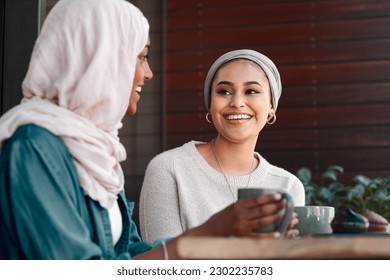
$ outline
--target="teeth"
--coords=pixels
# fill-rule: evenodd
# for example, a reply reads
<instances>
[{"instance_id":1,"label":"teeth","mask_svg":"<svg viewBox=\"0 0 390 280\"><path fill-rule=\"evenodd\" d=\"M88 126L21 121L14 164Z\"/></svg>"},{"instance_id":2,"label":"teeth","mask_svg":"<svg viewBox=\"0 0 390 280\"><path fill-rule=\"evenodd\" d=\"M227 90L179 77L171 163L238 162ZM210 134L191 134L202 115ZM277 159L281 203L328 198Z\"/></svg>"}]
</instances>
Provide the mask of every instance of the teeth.
<instances>
[{"instance_id":1,"label":"teeth","mask_svg":"<svg viewBox=\"0 0 390 280\"><path fill-rule=\"evenodd\" d=\"M142 87L136 87L136 92L140 93L142 91Z\"/></svg>"},{"instance_id":2,"label":"teeth","mask_svg":"<svg viewBox=\"0 0 390 280\"><path fill-rule=\"evenodd\" d=\"M252 117L250 116L245 114L242 114L238 115L228 115L227 118L229 120L238 120L245 119L249 119Z\"/></svg>"}]
</instances>

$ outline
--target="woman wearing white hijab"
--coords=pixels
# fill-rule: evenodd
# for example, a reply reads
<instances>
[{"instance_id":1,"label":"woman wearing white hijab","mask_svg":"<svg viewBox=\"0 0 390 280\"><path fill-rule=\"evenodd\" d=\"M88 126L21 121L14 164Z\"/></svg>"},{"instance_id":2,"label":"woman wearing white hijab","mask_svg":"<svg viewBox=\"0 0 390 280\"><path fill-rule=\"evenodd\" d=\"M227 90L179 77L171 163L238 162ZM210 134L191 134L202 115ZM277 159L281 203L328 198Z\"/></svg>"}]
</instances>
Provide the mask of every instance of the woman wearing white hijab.
<instances>
[{"instance_id":1,"label":"woman wearing white hijab","mask_svg":"<svg viewBox=\"0 0 390 280\"><path fill-rule=\"evenodd\" d=\"M46 19L35 44L27 74L22 85L24 99L21 104L7 112L0 120L1 175L0 206L1 239L10 241L2 242L0 258L57 259L111 258L125 258L130 256L122 247L129 244L129 237L118 239L123 231L137 232L134 224L123 218L120 213L128 207L123 195L124 177L120 164L126 157L126 152L118 137L118 130L122 125L122 119L127 111L139 53L145 48L148 38L149 26L147 20L136 7L123 0L61 0L53 8ZM139 248L129 248L130 255L137 255ZM107 224L111 227L112 234L104 234ZM143 250L149 250L151 246L144 246Z\"/></svg>"},{"instance_id":2,"label":"woman wearing white hijab","mask_svg":"<svg viewBox=\"0 0 390 280\"><path fill-rule=\"evenodd\" d=\"M152 246L142 241L131 217L134 204L127 201L124 192L124 177L120 164L126 157L126 152L118 137L118 130L122 125L122 119L127 111L131 115L136 113L136 107L142 87L153 75L147 62L149 25L142 13L129 2L122 0L60 0L49 13L34 47L28 71L22 86L24 97L21 104L7 112L0 120L0 259L127 259L136 257L146 259L177 258L177 239ZM247 235L245 229L275 220L283 206L281 198L277 196L271 196L258 200L243 201L239 211L229 208L204 225L185 233L185 235L227 235L233 232L209 230L228 218L239 216L243 212L258 212L259 207L267 206L256 219L241 224L236 231L236 235Z\"/></svg>"},{"instance_id":3,"label":"woman wearing white hijab","mask_svg":"<svg viewBox=\"0 0 390 280\"><path fill-rule=\"evenodd\" d=\"M201 224L218 211L237 201L238 188L274 188L290 194L296 206L304 205L305 194L303 186L299 179L289 172L271 164L255 150L259 134L267 123L272 125L276 119L276 111L282 88L279 74L277 68L269 58L258 52L251 50L244 49L228 52L217 59L211 67L205 80L204 95L206 107L209 111L205 118L216 127L218 135L209 142L190 141L182 146L160 154L151 161L147 168L140 198L140 228L143 239L149 243L162 238L180 235L185 231ZM162 223L162 217L169 217L168 222Z\"/></svg>"}]
</instances>

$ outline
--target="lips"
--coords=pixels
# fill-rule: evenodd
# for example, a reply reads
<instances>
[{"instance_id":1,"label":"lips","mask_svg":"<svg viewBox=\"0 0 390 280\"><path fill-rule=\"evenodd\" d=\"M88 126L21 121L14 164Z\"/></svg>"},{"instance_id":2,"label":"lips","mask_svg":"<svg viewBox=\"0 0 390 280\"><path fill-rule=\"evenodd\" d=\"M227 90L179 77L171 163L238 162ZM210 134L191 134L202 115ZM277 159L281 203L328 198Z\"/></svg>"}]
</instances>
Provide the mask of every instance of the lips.
<instances>
[{"instance_id":1,"label":"lips","mask_svg":"<svg viewBox=\"0 0 390 280\"><path fill-rule=\"evenodd\" d=\"M225 116L225 118L228 120L248 120L252 118L252 116L247 114L230 114Z\"/></svg>"}]
</instances>

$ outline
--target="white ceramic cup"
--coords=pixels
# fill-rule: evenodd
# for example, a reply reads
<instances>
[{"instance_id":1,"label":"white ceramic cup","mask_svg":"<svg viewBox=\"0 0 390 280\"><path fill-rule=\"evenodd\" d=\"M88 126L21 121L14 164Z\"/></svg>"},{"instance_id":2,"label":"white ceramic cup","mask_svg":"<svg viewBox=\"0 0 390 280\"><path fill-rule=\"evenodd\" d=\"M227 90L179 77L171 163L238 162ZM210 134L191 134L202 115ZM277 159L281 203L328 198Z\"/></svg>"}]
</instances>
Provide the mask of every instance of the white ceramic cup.
<instances>
[{"instance_id":1,"label":"white ceramic cup","mask_svg":"<svg viewBox=\"0 0 390 280\"><path fill-rule=\"evenodd\" d=\"M298 206L294 207L294 211L297 215L297 218L299 221L295 228L299 230L300 236L307 236L319 234L331 234L332 230L331 223L335 216L335 208L330 206L317 206L311 205L309 206Z\"/></svg>"}]
</instances>

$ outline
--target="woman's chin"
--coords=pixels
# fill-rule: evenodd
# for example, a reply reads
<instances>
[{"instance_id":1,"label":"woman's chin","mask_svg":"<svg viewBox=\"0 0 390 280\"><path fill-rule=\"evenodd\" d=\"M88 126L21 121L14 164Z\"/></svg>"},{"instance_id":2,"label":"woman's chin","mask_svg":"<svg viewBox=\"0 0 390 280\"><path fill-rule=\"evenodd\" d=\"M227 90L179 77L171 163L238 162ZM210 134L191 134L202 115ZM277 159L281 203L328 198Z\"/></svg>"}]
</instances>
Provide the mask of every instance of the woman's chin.
<instances>
[{"instance_id":1,"label":"woman's chin","mask_svg":"<svg viewBox=\"0 0 390 280\"><path fill-rule=\"evenodd\" d=\"M127 112L128 115L133 116L136 114L137 110L137 106L129 106Z\"/></svg>"}]
</instances>

